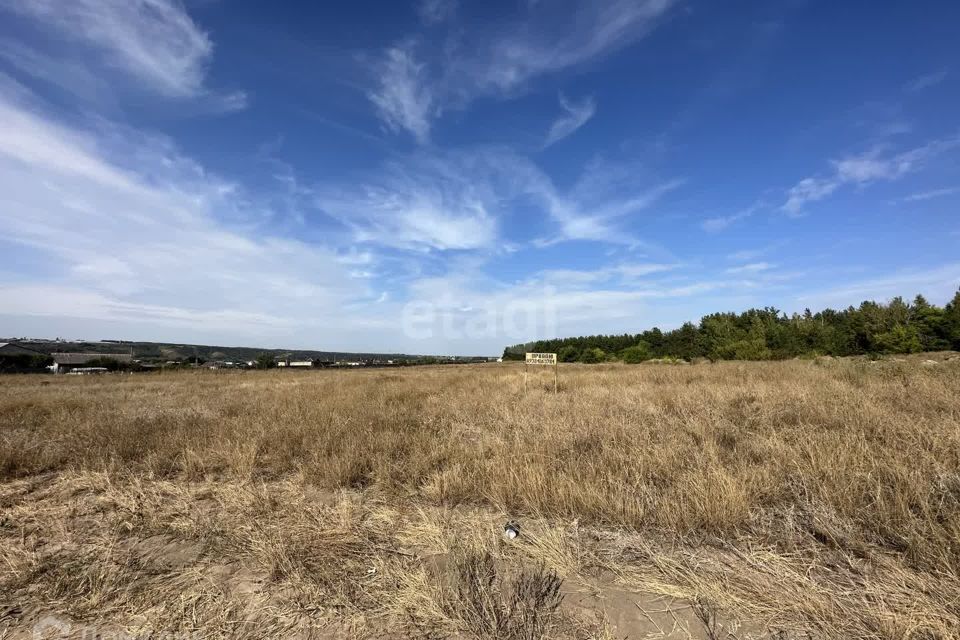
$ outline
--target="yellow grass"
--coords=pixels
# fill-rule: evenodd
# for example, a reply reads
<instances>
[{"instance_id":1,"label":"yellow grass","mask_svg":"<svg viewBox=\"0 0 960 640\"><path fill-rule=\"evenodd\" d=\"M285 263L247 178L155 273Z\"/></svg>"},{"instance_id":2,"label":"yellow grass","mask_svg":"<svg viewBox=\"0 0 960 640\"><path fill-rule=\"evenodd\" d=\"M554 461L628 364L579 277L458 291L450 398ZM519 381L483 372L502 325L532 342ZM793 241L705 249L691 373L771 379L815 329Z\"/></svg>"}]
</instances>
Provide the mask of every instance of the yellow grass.
<instances>
[{"instance_id":1,"label":"yellow grass","mask_svg":"<svg viewBox=\"0 0 960 640\"><path fill-rule=\"evenodd\" d=\"M0 546L0 592L13 594L21 626L47 611L67 615L70 621L237 636L237 623L256 637L322 632L341 637L421 634L425 637L489 637L489 620L514 620L516 590L554 573L579 593L625 590L639 598L681 598L690 614L719 615L720 627L741 637L960 638L960 367L956 361L927 366L913 362L798 362L562 367L558 396L545 369L524 394L522 364L359 371L200 373L82 378L25 376L0 379ZM601 605L597 617L564 608L548 619L542 616L512 637L606 637L611 628ZM465 566L492 567L503 574L492 595L465 591ZM501 542L497 528L510 516L524 527L516 542ZM157 540L174 549L175 567L155 563ZM476 601L493 613L477 623ZM709 637L708 624L692 628L693 637Z\"/></svg>"}]
</instances>

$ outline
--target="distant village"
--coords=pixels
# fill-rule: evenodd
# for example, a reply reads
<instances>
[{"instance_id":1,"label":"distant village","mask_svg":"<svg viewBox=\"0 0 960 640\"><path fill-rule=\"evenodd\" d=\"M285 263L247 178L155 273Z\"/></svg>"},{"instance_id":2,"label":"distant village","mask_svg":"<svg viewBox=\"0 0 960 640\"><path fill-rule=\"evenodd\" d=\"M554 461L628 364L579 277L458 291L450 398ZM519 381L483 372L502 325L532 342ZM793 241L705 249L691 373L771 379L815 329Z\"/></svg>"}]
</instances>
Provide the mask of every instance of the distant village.
<instances>
[{"instance_id":1,"label":"distant village","mask_svg":"<svg viewBox=\"0 0 960 640\"><path fill-rule=\"evenodd\" d=\"M76 375L90 375L120 372L152 372L183 369L206 370L240 370L263 369L301 370L335 368L399 367L435 364L471 364L501 361L498 357L430 356L359 354L329 354L321 352L316 357L305 357L302 352L263 351L251 357L255 349L243 348L224 348L188 345L161 345L157 343L126 343L119 341L97 341L25 340L0 341L0 373L45 373ZM249 357L209 357L227 355L218 349L243 353ZM187 355L182 351L193 351Z\"/></svg>"}]
</instances>

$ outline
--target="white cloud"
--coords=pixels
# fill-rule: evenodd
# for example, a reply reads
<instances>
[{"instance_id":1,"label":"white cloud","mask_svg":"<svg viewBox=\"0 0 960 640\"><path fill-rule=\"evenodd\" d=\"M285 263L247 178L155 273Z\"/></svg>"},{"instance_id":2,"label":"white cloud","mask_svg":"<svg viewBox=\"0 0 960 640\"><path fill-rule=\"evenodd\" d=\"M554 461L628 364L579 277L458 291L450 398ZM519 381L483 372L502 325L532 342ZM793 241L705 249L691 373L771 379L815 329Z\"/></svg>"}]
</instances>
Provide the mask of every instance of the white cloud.
<instances>
[{"instance_id":1,"label":"white cloud","mask_svg":"<svg viewBox=\"0 0 960 640\"><path fill-rule=\"evenodd\" d=\"M781 208L793 216L799 214L807 203L818 201L834 193L843 184L836 178L816 178L810 177L802 180L788 191L787 200Z\"/></svg>"},{"instance_id":2,"label":"white cloud","mask_svg":"<svg viewBox=\"0 0 960 640\"><path fill-rule=\"evenodd\" d=\"M833 173L827 176L810 177L803 179L788 191L786 201L780 208L791 215L798 215L808 203L821 200L831 195L844 185L853 184L861 187L879 180L892 181L920 169L931 159L945 152L960 146L960 135L933 141L925 145L897 154L884 156L881 149L877 148L861 154L831 161L834 168Z\"/></svg>"},{"instance_id":3,"label":"white cloud","mask_svg":"<svg viewBox=\"0 0 960 640\"><path fill-rule=\"evenodd\" d=\"M30 46L10 40L0 40L0 56L20 73L27 74L69 93L87 102L103 101L111 92L109 84L90 71L82 62L62 56L50 55Z\"/></svg>"},{"instance_id":4,"label":"white cloud","mask_svg":"<svg viewBox=\"0 0 960 640\"><path fill-rule=\"evenodd\" d=\"M960 192L960 187L950 187L948 188L942 188L919 192L907 196L902 199L903 202L912 202L923 201L952 195Z\"/></svg>"},{"instance_id":5,"label":"white cloud","mask_svg":"<svg viewBox=\"0 0 960 640\"><path fill-rule=\"evenodd\" d=\"M561 7L546 3L531 6L524 20L499 27L492 38L485 34L486 46L479 48L477 57L455 61L455 67L473 68L476 85L472 88L479 93L513 90L537 76L578 66L613 52L644 37L673 4L674 0L595 0L591 2L574 2L573 6Z\"/></svg>"},{"instance_id":6,"label":"white cloud","mask_svg":"<svg viewBox=\"0 0 960 640\"><path fill-rule=\"evenodd\" d=\"M246 92L242 91L234 91L229 93L210 95L209 98L210 104L217 111L229 112L236 111L242 111L248 107L250 98Z\"/></svg>"},{"instance_id":7,"label":"white cloud","mask_svg":"<svg viewBox=\"0 0 960 640\"><path fill-rule=\"evenodd\" d=\"M37 107L0 97L0 186L6 202L0 213L0 237L31 257L25 264L45 264L42 275L15 268L2 277L5 315L95 319L134 326L179 327L185 330L212 331L250 341L269 333L273 340L320 321L343 324L335 309L346 302L373 294L352 280L333 251L228 222L242 201L237 186L211 176L201 167L181 156L168 141L100 122L100 128L80 130L44 115Z\"/></svg>"},{"instance_id":8,"label":"white cloud","mask_svg":"<svg viewBox=\"0 0 960 640\"><path fill-rule=\"evenodd\" d=\"M729 260L739 262L752 260L765 254L767 250L765 249L761 249L741 250L728 255L727 257Z\"/></svg>"},{"instance_id":9,"label":"white cloud","mask_svg":"<svg viewBox=\"0 0 960 640\"><path fill-rule=\"evenodd\" d=\"M749 207L731 215L712 217L701 222L701 228L705 231L712 233L720 232L728 228L737 222L752 216L762 208L763 204L758 202Z\"/></svg>"},{"instance_id":10,"label":"white cloud","mask_svg":"<svg viewBox=\"0 0 960 640\"><path fill-rule=\"evenodd\" d=\"M185 97L203 94L206 70L213 51L213 45L207 34L196 25L177 0L72 0L68 2L53 0L30 0L26 2L3 0L2 7L30 17L67 39L84 44L100 52L106 65L118 67L147 87L168 97Z\"/></svg>"},{"instance_id":11,"label":"white cloud","mask_svg":"<svg viewBox=\"0 0 960 640\"><path fill-rule=\"evenodd\" d=\"M529 178L528 187L529 193L540 201L547 212L560 226L559 235L538 239L537 244L544 246L570 240L586 240L638 246L647 244L620 228L622 218L638 213L651 207L664 196L684 184L683 179L674 179L647 187L639 187L633 184L598 185L589 179L589 173L567 194L561 194L545 175L535 174Z\"/></svg>"},{"instance_id":12,"label":"white cloud","mask_svg":"<svg viewBox=\"0 0 960 640\"><path fill-rule=\"evenodd\" d=\"M289 330L294 324L293 318L231 309L202 310L142 303L130 303L95 291L47 284L32 284L26 285L0 286L0 295L10 302L4 306L4 314L13 315L63 317L142 324L159 324L187 329L198 326L267 331L275 333L277 329Z\"/></svg>"},{"instance_id":13,"label":"white cloud","mask_svg":"<svg viewBox=\"0 0 960 640\"><path fill-rule=\"evenodd\" d=\"M736 262L747 262L754 261L773 252L789 242L786 240L782 240L759 248L751 249L747 249L734 252L728 255L726 259Z\"/></svg>"},{"instance_id":14,"label":"white cloud","mask_svg":"<svg viewBox=\"0 0 960 640\"><path fill-rule=\"evenodd\" d=\"M224 340L247 344L420 351L452 350L461 353L500 348L515 336L502 331L488 338L416 341L396 323L409 296L427 291L425 272L442 270L465 283L455 313L464 316L541 291L545 284L507 285L484 277L475 253L449 254L434 260L423 250L480 249L494 256L501 242L499 221L520 207L554 221L562 239L594 237L597 230L576 222L596 215L606 226L605 240L622 242L624 234L617 232L618 217L647 207L678 184L678 180L643 189L628 179L635 171L590 170L573 188L562 192L529 160L499 148L447 154L425 151L399 159L348 188L328 186L305 191L325 205L344 205L336 215L352 232L354 242L336 250L270 234L246 209L249 196L242 186L218 178L180 153L168 140L98 120L94 127L52 118L35 103L0 95L0 185L6 201L0 213L0 236L5 247L14 246L26 265L44 264L42 272L17 264L0 273L0 293L8 302L0 319L15 334L45 326L52 332L91 330L118 337ZM662 287L650 279L677 266L669 262L619 262L607 267L607 287L559 302L565 317L612 321L635 312L651 297L679 297L720 285L684 282ZM624 292L614 288L634 285L644 291Z\"/></svg>"},{"instance_id":15,"label":"white cloud","mask_svg":"<svg viewBox=\"0 0 960 640\"><path fill-rule=\"evenodd\" d=\"M421 0L417 8L420 17L424 24L433 25L449 20L456 13L458 6L457 0Z\"/></svg>"},{"instance_id":16,"label":"white cloud","mask_svg":"<svg viewBox=\"0 0 960 640\"><path fill-rule=\"evenodd\" d=\"M537 77L585 65L643 38L674 4L676 0L595 0L573 2L566 8L551 3L529 4L522 16L473 31L455 30L453 37L443 40L442 48L428 52L426 59L432 67L416 59L409 39L386 50L376 75L376 88L368 94L380 116L392 130L408 129L421 143L427 138L430 120L449 108L461 107L481 96L505 96L516 92Z\"/></svg>"},{"instance_id":17,"label":"white cloud","mask_svg":"<svg viewBox=\"0 0 960 640\"><path fill-rule=\"evenodd\" d=\"M407 130L420 144L424 144L429 140L430 126L430 118L432 114L433 94L427 79L426 66L416 60L413 42L409 42L389 49L379 68L377 88L368 93L368 97L375 105L379 115L392 131Z\"/></svg>"},{"instance_id":18,"label":"white cloud","mask_svg":"<svg viewBox=\"0 0 960 640\"><path fill-rule=\"evenodd\" d=\"M355 247L351 247L348 251L337 255L337 261L343 264L357 266L369 265L373 263L375 259L373 253L369 251L360 251Z\"/></svg>"},{"instance_id":19,"label":"white cloud","mask_svg":"<svg viewBox=\"0 0 960 640\"><path fill-rule=\"evenodd\" d=\"M757 273L767 271L773 268L775 266L765 262L756 262L726 269L726 273L731 274Z\"/></svg>"},{"instance_id":20,"label":"white cloud","mask_svg":"<svg viewBox=\"0 0 960 640\"><path fill-rule=\"evenodd\" d=\"M631 263L619 264L615 269L623 278L628 279L638 278L675 269L680 265L670 264L663 264L649 263L643 264Z\"/></svg>"},{"instance_id":21,"label":"white cloud","mask_svg":"<svg viewBox=\"0 0 960 640\"><path fill-rule=\"evenodd\" d=\"M317 204L323 211L339 220L351 229L355 241L402 249L423 250L456 250L493 248L498 236L499 197L496 190L499 179L487 159L482 156L456 155L433 155L422 153L391 163L379 173L352 178L347 186L322 186L317 189Z\"/></svg>"},{"instance_id":22,"label":"white cloud","mask_svg":"<svg viewBox=\"0 0 960 640\"><path fill-rule=\"evenodd\" d=\"M940 71L934 72L922 75L916 78L907 84L905 89L910 92L918 92L923 90L940 84L947 77L948 73L945 69Z\"/></svg>"},{"instance_id":23,"label":"white cloud","mask_svg":"<svg viewBox=\"0 0 960 640\"><path fill-rule=\"evenodd\" d=\"M593 173L604 170L608 165L588 171L570 192L561 192L544 172L528 159L504 149L482 148L448 153L423 150L390 163L380 172L363 176L351 176L345 185L329 184L317 188L317 206L352 229L355 241L403 249L441 250L460 249L510 249L519 239L501 237L499 221L517 207L532 207L536 213L552 219L558 229L551 237L534 239L535 244L541 246L572 240L588 240L627 244L642 244L639 240L619 229L621 218L648 208L669 192L682 185L683 180L671 180L649 187L638 186L635 174L626 174L612 184L591 178Z\"/></svg>"},{"instance_id":24,"label":"white cloud","mask_svg":"<svg viewBox=\"0 0 960 640\"><path fill-rule=\"evenodd\" d=\"M5 267L0 277L0 298L6 301L0 320L13 333L97 331L101 336L210 341L275 346L422 352L496 353L505 345L537 337L632 330L679 323L713 310L754 304L747 290L769 295L779 285L772 265L756 261L721 277L696 278L680 262L656 257L630 261L616 260L592 270L550 269L518 282L505 282L485 275L484 262L473 254L445 254L421 274L410 268L385 288L379 274L388 270L371 243L407 250L497 247L500 221L522 203L560 225L599 216L613 241L625 235L616 228L622 215L647 209L680 183L676 180L638 189L634 166L618 172L598 163L570 189L559 189L531 161L505 151L489 149L443 155L425 151L398 160L351 191L328 188L309 191L319 198L335 193L352 206L339 215L366 242L334 250L266 232L243 216L244 187L218 178L182 155L169 141L110 124L79 128L5 93L0 94L0 185L6 201L0 212L0 239L26 259ZM422 340L405 333L398 320L409 299L427 301L449 316L435 316L434 334ZM514 323L514 311L532 303L539 315L533 324ZM955 268L909 280L942 284L959 273ZM891 289L905 281L879 283ZM41 272L25 266L43 264Z\"/></svg>"},{"instance_id":25,"label":"white cloud","mask_svg":"<svg viewBox=\"0 0 960 640\"><path fill-rule=\"evenodd\" d=\"M548 133L544 146L547 147L572 134L594 116L596 109L596 101L591 97L586 97L579 103L569 101L561 94L559 100L561 106L565 113L554 121Z\"/></svg>"},{"instance_id":26,"label":"white cloud","mask_svg":"<svg viewBox=\"0 0 960 640\"><path fill-rule=\"evenodd\" d=\"M902 163L895 160L878 158L879 150L875 150L858 156L853 156L832 162L836 170L836 177L839 183L863 183L878 180L892 180L904 174L910 168L909 163Z\"/></svg>"},{"instance_id":27,"label":"white cloud","mask_svg":"<svg viewBox=\"0 0 960 640\"><path fill-rule=\"evenodd\" d=\"M623 285L630 285L641 279L654 275L678 269L681 265L677 264L655 263L619 263L591 270L553 269L542 271L533 278L533 282L540 281L546 284L567 287L575 287L593 285L600 283L615 283Z\"/></svg>"},{"instance_id":28,"label":"white cloud","mask_svg":"<svg viewBox=\"0 0 960 640\"><path fill-rule=\"evenodd\" d=\"M539 239L539 244L546 245L569 240L591 240L638 247L643 245L649 249L666 253L622 229L623 221L651 208L667 195L687 182L682 178L664 179L651 175L635 162L615 162L599 159L591 163L570 190L562 193L545 175L536 173L525 178L529 191L560 226L560 235Z\"/></svg>"}]
</instances>

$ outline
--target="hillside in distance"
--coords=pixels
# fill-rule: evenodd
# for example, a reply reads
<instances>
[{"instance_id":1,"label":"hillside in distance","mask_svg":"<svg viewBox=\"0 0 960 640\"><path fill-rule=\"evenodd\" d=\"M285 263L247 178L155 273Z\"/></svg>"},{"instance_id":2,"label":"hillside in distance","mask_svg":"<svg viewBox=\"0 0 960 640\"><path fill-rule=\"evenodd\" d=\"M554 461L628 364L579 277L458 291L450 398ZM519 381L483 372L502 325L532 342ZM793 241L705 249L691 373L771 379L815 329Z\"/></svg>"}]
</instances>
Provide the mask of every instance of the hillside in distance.
<instances>
[{"instance_id":1,"label":"hillside in distance","mask_svg":"<svg viewBox=\"0 0 960 640\"><path fill-rule=\"evenodd\" d=\"M166 361L191 361L197 358L200 362L219 361L252 361L262 354L268 354L276 358L288 358L292 360L352 361L370 362L374 361L415 362L438 357L432 356L392 353L353 352L287 349L272 349L245 347L117 340L79 341L57 339L11 338L0 338L0 342L14 342L45 353L66 352L80 352L110 354L131 354L136 360L161 362ZM440 359L474 360L466 357L453 358L444 356Z\"/></svg>"}]
</instances>

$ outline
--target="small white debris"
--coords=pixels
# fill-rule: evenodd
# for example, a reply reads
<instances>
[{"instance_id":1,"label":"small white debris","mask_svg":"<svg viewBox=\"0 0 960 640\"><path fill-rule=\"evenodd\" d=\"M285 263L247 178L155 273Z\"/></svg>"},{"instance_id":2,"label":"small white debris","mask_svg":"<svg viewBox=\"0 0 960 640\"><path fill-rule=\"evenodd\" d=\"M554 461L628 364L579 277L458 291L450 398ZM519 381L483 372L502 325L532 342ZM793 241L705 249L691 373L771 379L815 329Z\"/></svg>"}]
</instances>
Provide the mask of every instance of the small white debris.
<instances>
[{"instance_id":1,"label":"small white debris","mask_svg":"<svg viewBox=\"0 0 960 640\"><path fill-rule=\"evenodd\" d=\"M518 536L520 532L520 528L519 524L512 520L504 524L503 532L503 536L506 540L510 540L514 539Z\"/></svg>"}]
</instances>

